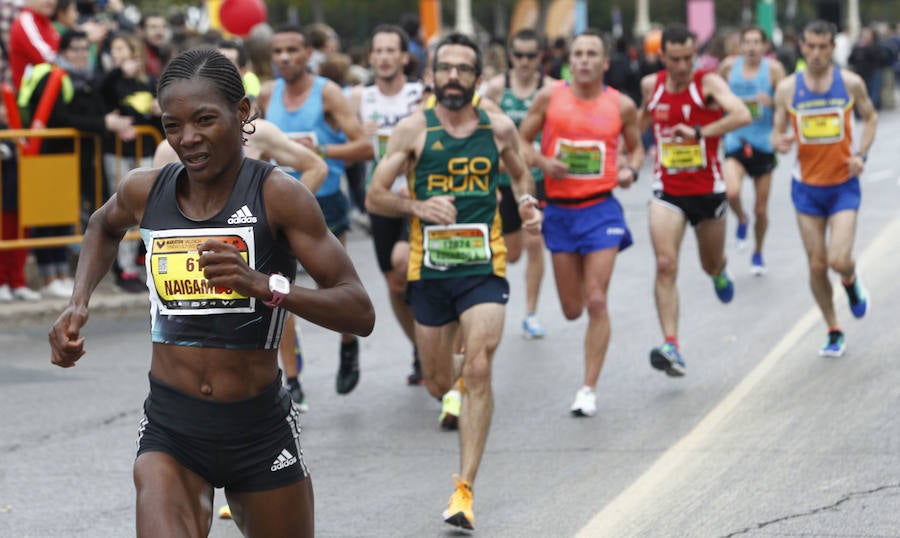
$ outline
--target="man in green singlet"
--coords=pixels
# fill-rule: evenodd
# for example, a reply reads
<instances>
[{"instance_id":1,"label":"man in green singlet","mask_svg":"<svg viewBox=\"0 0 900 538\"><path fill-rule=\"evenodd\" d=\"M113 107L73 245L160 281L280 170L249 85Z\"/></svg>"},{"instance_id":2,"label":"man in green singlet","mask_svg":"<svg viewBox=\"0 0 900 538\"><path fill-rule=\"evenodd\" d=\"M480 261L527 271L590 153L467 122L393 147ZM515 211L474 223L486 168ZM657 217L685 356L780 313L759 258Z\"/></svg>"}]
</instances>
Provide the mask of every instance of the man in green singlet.
<instances>
[{"instance_id":1,"label":"man in green singlet","mask_svg":"<svg viewBox=\"0 0 900 538\"><path fill-rule=\"evenodd\" d=\"M512 67L507 73L497 75L488 82L485 97L499 104L500 108L519 126L539 89L551 85L554 79L543 74L540 68L541 38L533 29L522 29L510 39L509 60ZM526 315L522 322L523 334L526 339L542 338L545 332L536 315L537 303L544 271L544 244L542 235L531 235L525 238L524 247L527 253L525 276L526 300ZM501 193L500 208L503 224L503 233L508 251L508 262L518 261L523 249L523 236L515 198L512 194L509 176L503 173L499 176ZM544 202L543 173L539 168L533 168L532 173L536 183L536 195L540 201ZM538 136L536 143L541 143Z\"/></svg>"},{"instance_id":2,"label":"man in green singlet","mask_svg":"<svg viewBox=\"0 0 900 538\"><path fill-rule=\"evenodd\" d=\"M436 46L433 67L437 106L408 116L396 126L389 139L386 152L376 168L367 197L367 209L380 215L410 217L410 251L407 296L414 312L416 340L426 387L434 397L443 397L445 409L454 405L459 416L461 471L454 477L456 488L442 517L448 524L473 529L472 488L486 442L492 414L491 361L501 337L509 288L505 276L506 255L497 200L498 169L501 158L510 176L524 230L538 234L542 218L533 191L533 180L521 157L517 130L509 117L472 107L472 98L481 73L481 54L475 42L461 34L450 34ZM458 328L461 332L465 351L459 372L454 368L453 343ZM406 174L410 194L408 198L391 192L390 186L399 174Z\"/></svg>"}]
</instances>

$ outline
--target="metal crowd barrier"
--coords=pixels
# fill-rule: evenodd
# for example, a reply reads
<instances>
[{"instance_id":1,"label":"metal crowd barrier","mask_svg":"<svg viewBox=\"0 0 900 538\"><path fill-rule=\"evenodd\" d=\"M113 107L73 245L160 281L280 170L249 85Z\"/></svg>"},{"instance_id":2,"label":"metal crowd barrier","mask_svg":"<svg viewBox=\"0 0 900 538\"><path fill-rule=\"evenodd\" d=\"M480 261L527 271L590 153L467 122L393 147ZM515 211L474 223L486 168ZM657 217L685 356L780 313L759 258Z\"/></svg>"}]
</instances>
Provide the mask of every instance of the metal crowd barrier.
<instances>
[{"instance_id":1,"label":"metal crowd barrier","mask_svg":"<svg viewBox=\"0 0 900 538\"><path fill-rule=\"evenodd\" d=\"M12 129L0 130L0 140L15 140L18 169L18 223L15 239L0 239L0 250L61 246L80 243L83 239L81 218L82 206L81 184L86 178L81 178L80 155L83 138L94 138L94 192L93 209L99 208L103 202L102 143L101 136L68 128L46 128L42 129ZM73 142L73 152L31 155L24 154L18 141L27 138L70 138ZM27 237L27 230L35 226L73 226L74 234L68 235L34 238ZM144 136L152 136L155 142L154 149L162 140L160 133L151 126L136 126L135 155L143 156ZM117 160L116 178L122 178L127 170L121 170L123 142L117 135L115 145ZM138 231L134 230L126 234L125 240L141 239ZM0 190L0 208L3 204L2 194ZM0 221L0 238L4 234ZM4 180L0 171L0 183Z\"/></svg>"}]
</instances>

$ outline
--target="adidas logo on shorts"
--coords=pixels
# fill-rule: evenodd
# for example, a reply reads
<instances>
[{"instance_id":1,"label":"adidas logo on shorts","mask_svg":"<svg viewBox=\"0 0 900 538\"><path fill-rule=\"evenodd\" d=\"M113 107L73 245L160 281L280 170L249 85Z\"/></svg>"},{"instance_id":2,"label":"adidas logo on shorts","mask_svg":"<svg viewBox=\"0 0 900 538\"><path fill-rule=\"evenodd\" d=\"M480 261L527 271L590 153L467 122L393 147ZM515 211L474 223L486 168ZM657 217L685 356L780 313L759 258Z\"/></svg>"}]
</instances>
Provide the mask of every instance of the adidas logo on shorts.
<instances>
[{"instance_id":1,"label":"adidas logo on shorts","mask_svg":"<svg viewBox=\"0 0 900 538\"><path fill-rule=\"evenodd\" d=\"M250 224L257 223L257 218L252 214L247 205L245 205L234 213L227 221L228 224Z\"/></svg>"},{"instance_id":2,"label":"adidas logo on shorts","mask_svg":"<svg viewBox=\"0 0 900 538\"><path fill-rule=\"evenodd\" d=\"M275 460L274 460L270 470L274 472L289 467L297 462L297 458L285 449L284 448Z\"/></svg>"}]
</instances>

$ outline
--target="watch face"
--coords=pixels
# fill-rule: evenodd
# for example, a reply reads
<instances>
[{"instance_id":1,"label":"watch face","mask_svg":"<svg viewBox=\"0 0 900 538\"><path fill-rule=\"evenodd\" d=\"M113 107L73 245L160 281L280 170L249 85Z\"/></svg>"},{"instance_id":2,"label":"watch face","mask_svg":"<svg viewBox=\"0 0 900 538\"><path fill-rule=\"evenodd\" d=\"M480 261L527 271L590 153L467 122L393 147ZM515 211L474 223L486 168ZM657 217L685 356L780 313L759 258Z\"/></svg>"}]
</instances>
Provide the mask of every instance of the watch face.
<instances>
[{"instance_id":1,"label":"watch face","mask_svg":"<svg viewBox=\"0 0 900 538\"><path fill-rule=\"evenodd\" d=\"M269 282L270 291L277 292L285 294L289 293L290 289L290 284L289 280L285 277L281 275L271 275Z\"/></svg>"}]
</instances>

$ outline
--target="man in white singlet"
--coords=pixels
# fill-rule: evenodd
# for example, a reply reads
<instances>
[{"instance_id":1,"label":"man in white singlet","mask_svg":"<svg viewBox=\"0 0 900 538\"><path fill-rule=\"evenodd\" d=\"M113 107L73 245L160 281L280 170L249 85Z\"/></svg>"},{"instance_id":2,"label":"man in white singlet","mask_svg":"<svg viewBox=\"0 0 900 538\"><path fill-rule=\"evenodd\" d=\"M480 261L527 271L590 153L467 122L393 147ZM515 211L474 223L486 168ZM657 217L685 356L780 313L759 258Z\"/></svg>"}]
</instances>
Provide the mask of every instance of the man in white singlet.
<instances>
[{"instance_id":1,"label":"man in white singlet","mask_svg":"<svg viewBox=\"0 0 900 538\"><path fill-rule=\"evenodd\" d=\"M387 141L396 124L415 110L422 98L424 86L420 81L408 81L403 71L409 61L409 38L402 28L392 25L380 25L374 29L371 39L369 62L374 72L374 84L354 88L350 96L350 106L357 114L367 134L372 136L374 154L373 169L385 152ZM422 374L414 339L414 325L412 311L406 300L407 266L409 251L407 219L370 214L371 228L377 261L387 283L392 310L402 329L414 348L413 369L406 379L409 386L422 384ZM406 175L398 175L392 187L395 192L407 192Z\"/></svg>"}]
</instances>

